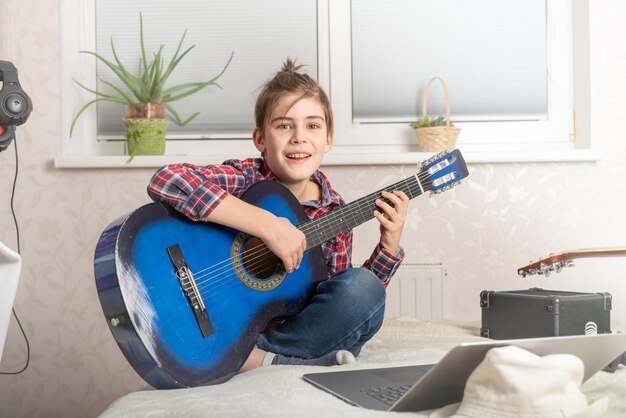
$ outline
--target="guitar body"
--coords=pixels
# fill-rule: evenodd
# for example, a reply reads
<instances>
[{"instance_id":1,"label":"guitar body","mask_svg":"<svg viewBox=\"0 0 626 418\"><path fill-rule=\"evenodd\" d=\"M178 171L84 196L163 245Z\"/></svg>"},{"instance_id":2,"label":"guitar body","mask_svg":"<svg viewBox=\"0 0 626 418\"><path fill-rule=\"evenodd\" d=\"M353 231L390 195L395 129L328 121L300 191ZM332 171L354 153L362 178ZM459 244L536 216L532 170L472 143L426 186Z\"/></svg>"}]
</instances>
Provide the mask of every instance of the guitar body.
<instances>
[{"instance_id":1,"label":"guitar body","mask_svg":"<svg viewBox=\"0 0 626 418\"><path fill-rule=\"evenodd\" d=\"M155 388L176 388L218 383L227 380L237 372L253 348L259 335L271 319L298 313L305 306L317 284L326 279L325 266L319 245L305 252L300 269L286 275L279 260L270 254L266 266L259 270L256 261L248 265L241 260L255 239L229 228L210 223L191 221L166 204L150 203L111 223L100 236L95 255L95 274L98 293L107 322L120 348L139 375ZM265 181L253 184L241 199L287 219L296 225L309 220L301 205L287 189L277 183ZM203 331L194 312L194 304L177 273L177 268L169 252L174 245L178 248L194 277L194 283L206 309L207 320Z\"/></svg>"}]
</instances>

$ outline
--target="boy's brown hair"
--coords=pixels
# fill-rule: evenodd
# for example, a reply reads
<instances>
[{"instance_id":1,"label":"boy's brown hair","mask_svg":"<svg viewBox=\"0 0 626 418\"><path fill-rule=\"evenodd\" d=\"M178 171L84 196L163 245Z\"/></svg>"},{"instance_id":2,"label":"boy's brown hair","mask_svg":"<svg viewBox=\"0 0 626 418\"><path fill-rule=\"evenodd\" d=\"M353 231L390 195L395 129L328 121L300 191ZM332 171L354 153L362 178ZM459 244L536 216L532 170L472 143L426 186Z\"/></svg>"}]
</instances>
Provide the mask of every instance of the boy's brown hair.
<instances>
[{"instance_id":1,"label":"boy's brown hair","mask_svg":"<svg viewBox=\"0 0 626 418\"><path fill-rule=\"evenodd\" d=\"M256 102L255 109L255 117L256 127L263 133L266 123L269 119L273 110L281 97L295 93L301 93L299 100L306 97L318 97L324 110L327 129L328 134L332 135L333 131L333 116L330 102L323 88L313 79L309 75L299 72L303 65L296 65L292 59L287 59L284 63L282 69L270 80L263 86Z\"/></svg>"}]
</instances>

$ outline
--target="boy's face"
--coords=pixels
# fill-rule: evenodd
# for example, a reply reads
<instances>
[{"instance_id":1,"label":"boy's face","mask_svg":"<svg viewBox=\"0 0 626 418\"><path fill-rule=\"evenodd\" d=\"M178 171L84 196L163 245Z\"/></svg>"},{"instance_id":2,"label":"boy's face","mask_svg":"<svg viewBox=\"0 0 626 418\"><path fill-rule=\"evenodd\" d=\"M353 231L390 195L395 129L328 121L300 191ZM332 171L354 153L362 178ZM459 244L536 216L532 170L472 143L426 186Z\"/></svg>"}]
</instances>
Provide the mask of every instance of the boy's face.
<instances>
[{"instance_id":1,"label":"boy's face","mask_svg":"<svg viewBox=\"0 0 626 418\"><path fill-rule=\"evenodd\" d=\"M256 148L263 153L268 166L281 182L287 186L307 182L310 176L320 167L324 154L331 149L332 137L328 132L323 107L317 97L308 97L302 98L297 94L292 94L281 98L275 107L263 132L256 128L253 133L253 137Z\"/></svg>"}]
</instances>

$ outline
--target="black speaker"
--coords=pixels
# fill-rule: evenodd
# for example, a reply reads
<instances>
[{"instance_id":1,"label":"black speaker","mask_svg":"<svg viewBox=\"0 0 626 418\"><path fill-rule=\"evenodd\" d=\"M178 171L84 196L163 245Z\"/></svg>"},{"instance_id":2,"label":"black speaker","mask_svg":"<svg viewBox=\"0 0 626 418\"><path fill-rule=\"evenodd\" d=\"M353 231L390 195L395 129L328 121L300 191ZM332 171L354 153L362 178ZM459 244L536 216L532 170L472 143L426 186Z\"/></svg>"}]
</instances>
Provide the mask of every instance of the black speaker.
<instances>
[{"instance_id":1,"label":"black speaker","mask_svg":"<svg viewBox=\"0 0 626 418\"><path fill-rule=\"evenodd\" d=\"M3 84L0 94L0 151L6 149L15 136L15 127L26 122L32 110L32 103L30 98L22 89L19 83L18 78L17 69L11 62L0 60L0 80Z\"/></svg>"}]
</instances>

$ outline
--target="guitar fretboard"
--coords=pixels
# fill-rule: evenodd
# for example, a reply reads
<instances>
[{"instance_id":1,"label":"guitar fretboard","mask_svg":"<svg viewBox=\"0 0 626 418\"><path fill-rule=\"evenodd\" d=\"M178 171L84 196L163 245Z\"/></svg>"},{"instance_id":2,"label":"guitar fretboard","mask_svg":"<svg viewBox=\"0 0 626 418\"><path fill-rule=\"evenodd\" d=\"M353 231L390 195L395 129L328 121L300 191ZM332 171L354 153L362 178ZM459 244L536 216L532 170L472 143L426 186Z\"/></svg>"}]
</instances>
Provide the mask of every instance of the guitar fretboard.
<instances>
[{"instance_id":1,"label":"guitar fretboard","mask_svg":"<svg viewBox=\"0 0 626 418\"><path fill-rule=\"evenodd\" d=\"M386 191L391 192L395 190L402 190L411 200L427 191L431 190L432 184L428 178L427 174L421 172L417 174L378 191L365 196L329 213L301 224L297 227L305 234L308 248L314 247L341 233L354 228L374 218L373 212L378 209L375 203L376 199L387 200L381 197L381 192Z\"/></svg>"}]
</instances>

